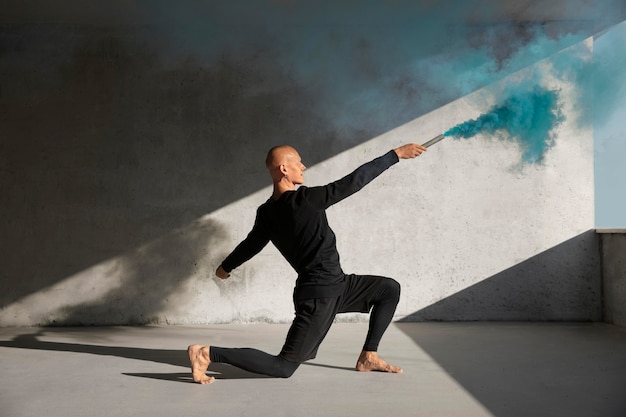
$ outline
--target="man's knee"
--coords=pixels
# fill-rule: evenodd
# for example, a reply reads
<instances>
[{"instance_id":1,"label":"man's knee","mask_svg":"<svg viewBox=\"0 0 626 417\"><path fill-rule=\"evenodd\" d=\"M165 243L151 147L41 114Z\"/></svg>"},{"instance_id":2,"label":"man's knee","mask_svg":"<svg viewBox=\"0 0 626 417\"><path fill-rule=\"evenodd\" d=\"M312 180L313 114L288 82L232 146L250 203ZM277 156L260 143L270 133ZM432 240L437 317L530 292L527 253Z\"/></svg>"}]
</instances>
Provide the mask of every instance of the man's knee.
<instances>
[{"instance_id":1,"label":"man's knee","mask_svg":"<svg viewBox=\"0 0 626 417\"><path fill-rule=\"evenodd\" d=\"M383 290L386 297L397 302L399 301L401 291L401 287L400 283L395 280L391 278L387 278L384 283L384 286Z\"/></svg>"},{"instance_id":2,"label":"man's knee","mask_svg":"<svg viewBox=\"0 0 626 417\"><path fill-rule=\"evenodd\" d=\"M298 367L299 367L300 363L296 362L289 361L281 357L279 357L281 361L277 372L276 377L284 378L288 378L292 376L295 372Z\"/></svg>"},{"instance_id":3,"label":"man's knee","mask_svg":"<svg viewBox=\"0 0 626 417\"><path fill-rule=\"evenodd\" d=\"M291 369L285 369L279 376L280 378L284 378L286 379L291 377L295 372L295 370L298 368L295 368Z\"/></svg>"}]
</instances>

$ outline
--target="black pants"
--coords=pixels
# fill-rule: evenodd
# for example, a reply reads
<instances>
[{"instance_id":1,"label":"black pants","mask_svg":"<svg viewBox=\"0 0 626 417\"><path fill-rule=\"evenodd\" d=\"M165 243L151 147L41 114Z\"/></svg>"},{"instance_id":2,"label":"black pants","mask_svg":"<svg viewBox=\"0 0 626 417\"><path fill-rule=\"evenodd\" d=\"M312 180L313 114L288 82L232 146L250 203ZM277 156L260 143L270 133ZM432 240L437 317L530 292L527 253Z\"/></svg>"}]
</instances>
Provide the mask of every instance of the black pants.
<instances>
[{"instance_id":1,"label":"black pants","mask_svg":"<svg viewBox=\"0 0 626 417\"><path fill-rule=\"evenodd\" d=\"M294 300L296 315L288 332L285 343L279 355L275 356L255 349L245 348L223 348L211 346L210 351L211 362L227 363L248 371L276 377L290 377L302 362L315 358L319 346L325 337L338 313L358 312L365 313L371 311L368 333L363 347L364 351L377 351L380 340L392 319L400 297L400 285L393 279L384 277L365 275L347 275L344 292L340 297Z\"/></svg>"}]
</instances>

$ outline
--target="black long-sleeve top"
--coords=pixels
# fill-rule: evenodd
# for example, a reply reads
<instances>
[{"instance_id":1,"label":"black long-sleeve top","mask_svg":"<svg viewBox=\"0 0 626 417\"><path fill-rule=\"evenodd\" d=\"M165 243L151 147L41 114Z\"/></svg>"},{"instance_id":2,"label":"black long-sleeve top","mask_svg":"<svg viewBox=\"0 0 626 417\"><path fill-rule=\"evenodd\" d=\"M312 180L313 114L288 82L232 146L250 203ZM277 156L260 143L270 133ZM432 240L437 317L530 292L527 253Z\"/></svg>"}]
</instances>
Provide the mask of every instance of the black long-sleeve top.
<instances>
[{"instance_id":1,"label":"black long-sleeve top","mask_svg":"<svg viewBox=\"0 0 626 417\"><path fill-rule=\"evenodd\" d=\"M222 268L228 272L244 263L262 250L270 240L298 273L295 292L296 298L314 298L331 297L339 295L343 289L344 275L340 265L340 258L336 246L336 237L329 225L325 210L332 205L357 192L391 166L400 160L394 151L389 152L361 166L343 178L324 186L309 187L301 186L296 190L284 192L276 201L271 198L258 208L254 225L249 234L222 263Z\"/></svg>"}]
</instances>

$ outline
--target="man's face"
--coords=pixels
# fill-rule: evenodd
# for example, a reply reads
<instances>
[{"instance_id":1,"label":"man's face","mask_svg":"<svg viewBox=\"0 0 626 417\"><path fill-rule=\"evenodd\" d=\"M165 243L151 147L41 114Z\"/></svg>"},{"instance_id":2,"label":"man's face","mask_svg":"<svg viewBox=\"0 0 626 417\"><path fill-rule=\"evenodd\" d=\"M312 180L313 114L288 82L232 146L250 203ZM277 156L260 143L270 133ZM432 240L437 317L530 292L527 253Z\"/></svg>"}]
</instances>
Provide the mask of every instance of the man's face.
<instances>
[{"instance_id":1,"label":"man's face","mask_svg":"<svg viewBox=\"0 0 626 417\"><path fill-rule=\"evenodd\" d=\"M306 166L302 163L301 158L297 151L294 148L287 153L284 163L287 175L293 184L303 184L304 182L303 172L306 170Z\"/></svg>"}]
</instances>

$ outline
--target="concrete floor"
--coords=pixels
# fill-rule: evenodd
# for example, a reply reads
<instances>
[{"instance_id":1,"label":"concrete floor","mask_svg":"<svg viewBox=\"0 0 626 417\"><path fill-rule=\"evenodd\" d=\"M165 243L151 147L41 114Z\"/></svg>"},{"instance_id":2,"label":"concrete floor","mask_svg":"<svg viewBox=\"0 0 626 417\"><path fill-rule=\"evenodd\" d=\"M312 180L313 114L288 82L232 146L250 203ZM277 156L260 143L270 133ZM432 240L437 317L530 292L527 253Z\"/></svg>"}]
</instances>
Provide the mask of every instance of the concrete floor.
<instances>
[{"instance_id":1,"label":"concrete floor","mask_svg":"<svg viewBox=\"0 0 626 417\"><path fill-rule=\"evenodd\" d=\"M605 324L553 323L394 323L388 331L379 350L382 357L404 368L404 374L360 373L351 371L368 327L363 323L338 323L333 327L315 360L300 367L291 379L264 378L223 365L211 366L208 371L219 379L214 383L204 386L191 383L185 349L188 344L201 342L224 346L253 346L275 353L279 350L287 329L286 325L220 325L190 327L0 328L0 417L145 416L182 416L186 415L231 416L447 416L513 416L626 417L626 329Z\"/></svg>"}]
</instances>

